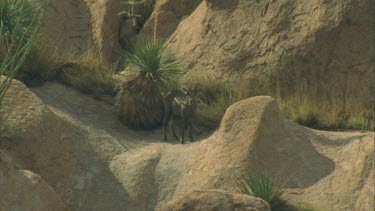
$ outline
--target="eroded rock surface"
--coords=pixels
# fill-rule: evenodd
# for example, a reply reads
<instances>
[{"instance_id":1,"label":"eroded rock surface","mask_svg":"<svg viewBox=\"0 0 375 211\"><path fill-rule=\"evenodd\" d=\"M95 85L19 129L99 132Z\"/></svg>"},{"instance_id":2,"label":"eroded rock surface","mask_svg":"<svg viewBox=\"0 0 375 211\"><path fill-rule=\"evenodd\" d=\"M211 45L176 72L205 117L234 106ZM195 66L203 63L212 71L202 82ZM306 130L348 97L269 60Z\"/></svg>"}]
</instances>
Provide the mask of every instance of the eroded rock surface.
<instances>
[{"instance_id":1,"label":"eroded rock surface","mask_svg":"<svg viewBox=\"0 0 375 211\"><path fill-rule=\"evenodd\" d=\"M261 0L257 1L241 0L223 0L217 1L205 0L186 18L181 21L176 30L168 39L167 43L185 63L185 70L188 75L224 76L236 80L248 79L265 83L277 78L283 82L287 81L289 86L294 81L306 80L310 83L319 82L329 84L330 89L334 89L338 91L353 90L365 101L373 94L374 74L374 49L370 47L374 44L374 0L322 1L315 0L302 3L297 0ZM266 12L266 4L270 4ZM175 21L171 21L172 26Z\"/></svg>"},{"instance_id":2,"label":"eroded rock surface","mask_svg":"<svg viewBox=\"0 0 375 211\"><path fill-rule=\"evenodd\" d=\"M39 175L44 184L57 194L69 210L158 210L166 203L177 205L187 199L179 198L196 190L220 189L234 195L237 179L256 174L267 174L285 186L287 196L292 204L305 204L317 210L373 210L374 199L373 156L374 148L372 132L328 132L312 130L295 124L283 117L274 99L264 96L255 97L238 102L229 107L218 130L207 139L198 138L197 142L182 145L175 141L167 143L154 143L162 141L162 131L138 133L123 127L118 121L111 105L96 100L60 85L48 84L31 92L20 82L14 80L12 86L4 99L0 112L2 137L6 137L9 143L0 145L5 153L11 157L18 169L25 169ZM207 197L215 204L221 204L212 195ZM2 206L12 206L5 201Z\"/></svg>"},{"instance_id":3,"label":"eroded rock surface","mask_svg":"<svg viewBox=\"0 0 375 211\"><path fill-rule=\"evenodd\" d=\"M218 210L223 211L248 211L252 210L263 211L271 211L269 204L261 199L241 194L231 194L231 193L219 190L209 190L205 191L193 191L183 196L177 197L173 200L165 204L161 207L160 211L182 211L180 210L189 211L214 211Z\"/></svg>"},{"instance_id":4,"label":"eroded rock surface","mask_svg":"<svg viewBox=\"0 0 375 211\"><path fill-rule=\"evenodd\" d=\"M67 210L64 203L56 192L38 175L30 171L16 169L11 159L4 151L0 150L0 210L17 211L29 210L32 211L51 211L49 210L63 211Z\"/></svg>"}]
</instances>

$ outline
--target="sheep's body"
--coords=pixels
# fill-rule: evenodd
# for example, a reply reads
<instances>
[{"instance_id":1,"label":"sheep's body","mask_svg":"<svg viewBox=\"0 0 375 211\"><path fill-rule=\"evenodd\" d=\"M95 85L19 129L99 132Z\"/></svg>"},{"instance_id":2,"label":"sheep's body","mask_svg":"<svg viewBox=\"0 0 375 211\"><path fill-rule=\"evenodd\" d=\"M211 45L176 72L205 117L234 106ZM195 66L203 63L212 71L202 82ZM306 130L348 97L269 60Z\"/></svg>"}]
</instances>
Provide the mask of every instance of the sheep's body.
<instances>
[{"instance_id":1,"label":"sheep's body","mask_svg":"<svg viewBox=\"0 0 375 211\"><path fill-rule=\"evenodd\" d=\"M174 123L178 118L182 119L181 136L180 140L183 145L184 141L184 135L185 129L188 129L190 141L193 141L192 130L192 119L194 115L197 105L195 98L196 92L196 87L193 89L188 89L187 91L175 90L168 93L165 99L165 114L163 120L163 129L164 141L167 141L166 128L170 122L173 136L177 139L179 139L175 132Z\"/></svg>"}]
</instances>

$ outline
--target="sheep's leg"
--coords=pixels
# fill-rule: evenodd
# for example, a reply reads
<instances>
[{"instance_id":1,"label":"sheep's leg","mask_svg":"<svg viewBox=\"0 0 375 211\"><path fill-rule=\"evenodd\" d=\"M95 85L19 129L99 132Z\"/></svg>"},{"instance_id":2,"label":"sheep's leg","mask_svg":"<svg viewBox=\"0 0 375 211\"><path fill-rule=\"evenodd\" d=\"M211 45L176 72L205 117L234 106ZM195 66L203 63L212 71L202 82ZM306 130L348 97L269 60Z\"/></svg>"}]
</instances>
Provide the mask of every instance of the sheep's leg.
<instances>
[{"instance_id":1,"label":"sheep's leg","mask_svg":"<svg viewBox=\"0 0 375 211\"><path fill-rule=\"evenodd\" d=\"M176 140L179 140L179 138L176 134L174 124L174 118L172 118L171 121L171 125L172 133Z\"/></svg>"},{"instance_id":2,"label":"sheep's leg","mask_svg":"<svg viewBox=\"0 0 375 211\"><path fill-rule=\"evenodd\" d=\"M163 120L163 141L166 142L167 140L166 130L166 126L167 126L165 122Z\"/></svg>"},{"instance_id":3,"label":"sheep's leg","mask_svg":"<svg viewBox=\"0 0 375 211\"><path fill-rule=\"evenodd\" d=\"M167 135L166 130L169 122L170 116L170 112L168 108L166 108L166 112L163 119L163 137L164 137L163 141L166 142L167 140Z\"/></svg>"},{"instance_id":4,"label":"sheep's leg","mask_svg":"<svg viewBox=\"0 0 375 211\"><path fill-rule=\"evenodd\" d=\"M189 129L189 137L191 142L193 142L194 141L192 133L192 123L190 120L188 125Z\"/></svg>"},{"instance_id":5,"label":"sheep's leg","mask_svg":"<svg viewBox=\"0 0 375 211\"><path fill-rule=\"evenodd\" d=\"M183 124L181 128L181 137L180 141L181 139L181 144L184 144L184 135L185 129L187 125L186 123L187 123L184 117L183 120Z\"/></svg>"}]
</instances>

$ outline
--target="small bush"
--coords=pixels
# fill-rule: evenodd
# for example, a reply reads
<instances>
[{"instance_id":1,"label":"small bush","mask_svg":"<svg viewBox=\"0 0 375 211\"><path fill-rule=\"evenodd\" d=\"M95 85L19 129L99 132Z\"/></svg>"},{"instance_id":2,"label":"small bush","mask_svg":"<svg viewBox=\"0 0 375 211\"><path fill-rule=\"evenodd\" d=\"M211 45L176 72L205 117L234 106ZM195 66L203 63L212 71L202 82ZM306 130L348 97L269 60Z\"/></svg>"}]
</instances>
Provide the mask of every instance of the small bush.
<instances>
[{"instance_id":1,"label":"small bush","mask_svg":"<svg viewBox=\"0 0 375 211\"><path fill-rule=\"evenodd\" d=\"M238 181L238 185L237 189L239 193L245 194L260 198L266 201L270 204L272 210L285 210L289 207L287 202L282 196L284 192L282 188L274 182L267 176L260 176L256 177L251 177L242 179Z\"/></svg>"},{"instance_id":2,"label":"small bush","mask_svg":"<svg viewBox=\"0 0 375 211\"><path fill-rule=\"evenodd\" d=\"M59 51L59 47L55 45L42 43L43 42L37 42L35 46L32 48L30 53L26 59L18 74L16 78L22 81L28 85L41 85L43 82L48 81L57 80L59 74L58 70L59 70L64 60L68 60L66 55Z\"/></svg>"},{"instance_id":3,"label":"small bush","mask_svg":"<svg viewBox=\"0 0 375 211\"><path fill-rule=\"evenodd\" d=\"M67 63L60 73L57 80L62 82L79 90L84 93L96 96L105 95L110 95L114 94L114 83L113 76L115 72L116 66L115 64L110 64L105 61L99 53L92 49L90 49L76 59L74 59Z\"/></svg>"},{"instance_id":4,"label":"small bush","mask_svg":"<svg viewBox=\"0 0 375 211\"><path fill-rule=\"evenodd\" d=\"M197 113L194 120L194 125L197 125L199 128L212 130L219 126L221 120L227 108L234 103L247 98L261 94L260 88L255 86L250 83L235 83L227 81L221 79L217 79L205 77L188 77L182 83L187 85L192 86L199 83L198 100L198 104Z\"/></svg>"},{"instance_id":5,"label":"small bush","mask_svg":"<svg viewBox=\"0 0 375 211\"><path fill-rule=\"evenodd\" d=\"M116 98L116 107L119 113L120 119L125 125L134 129L152 129L160 125L162 119L163 97L167 92L177 87L178 87L178 80L180 75L179 64L174 54L161 44L154 42L147 41L145 42L138 42L127 51L125 55L128 66L127 67L128 76Z\"/></svg>"},{"instance_id":6,"label":"small bush","mask_svg":"<svg viewBox=\"0 0 375 211\"><path fill-rule=\"evenodd\" d=\"M38 32L44 20L46 9L50 1L36 3L35 1L19 0L0 0L0 75L6 76L4 80L1 80L0 87L0 104L12 80L24 62L27 55L29 54L32 47L37 39Z\"/></svg>"},{"instance_id":7,"label":"small bush","mask_svg":"<svg viewBox=\"0 0 375 211\"><path fill-rule=\"evenodd\" d=\"M219 124L227 108L234 103L243 99L259 95L272 95L277 101L281 111L286 117L299 124L316 129L327 130L342 130L347 129L374 130L374 117L373 104L366 105L354 94L343 96L336 90L320 85L308 85L301 81L297 89L284 89L281 95L277 88L262 86L254 83L244 82L231 82L218 79L199 77L191 77L184 80L183 83L188 84L200 84L200 88L198 96L198 104L197 113L194 124L205 129L215 129ZM355 93L359 91L351 91Z\"/></svg>"}]
</instances>

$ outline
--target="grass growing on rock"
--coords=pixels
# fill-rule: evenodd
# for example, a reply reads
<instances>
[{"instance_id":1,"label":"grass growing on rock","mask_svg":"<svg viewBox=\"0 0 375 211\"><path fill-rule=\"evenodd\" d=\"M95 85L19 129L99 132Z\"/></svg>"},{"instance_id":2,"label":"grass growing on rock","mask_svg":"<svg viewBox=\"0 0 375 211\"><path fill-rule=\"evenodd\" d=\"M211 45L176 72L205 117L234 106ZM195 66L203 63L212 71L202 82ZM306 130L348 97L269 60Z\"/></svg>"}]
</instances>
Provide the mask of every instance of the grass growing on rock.
<instances>
[{"instance_id":1,"label":"grass growing on rock","mask_svg":"<svg viewBox=\"0 0 375 211\"><path fill-rule=\"evenodd\" d=\"M253 176L248 178L244 178L238 181L237 189L239 193L245 194L260 198L266 201L270 204L272 210L290 210L287 201L283 197L283 193L284 193L283 189L266 175L260 176Z\"/></svg>"},{"instance_id":2,"label":"grass growing on rock","mask_svg":"<svg viewBox=\"0 0 375 211\"><path fill-rule=\"evenodd\" d=\"M59 80L66 84L75 88L86 94L90 94L95 96L99 96L105 94L110 95L114 93L114 82L113 77L116 68L116 64L111 64L105 61L99 53L92 49L90 49L76 59L71 60L70 62L65 64L60 73Z\"/></svg>"},{"instance_id":3,"label":"grass growing on rock","mask_svg":"<svg viewBox=\"0 0 375 211\"><path fill-rule=\"evenodd\" d=\"M207 129L213 129L217 128L227 108L234 103L246 98L261 95L272 95L277 101L281 111L286 117L299 124L316 129L327 130L374 130L374 118L373 103L364 103L354 94L348 95L344 95L322 85L308 85L303 82L299 82L297 88L288 90L284 89L282 95L279 87L276 88L256 85L246 82L230 82L220 79L190 77L185 79L184 83L189 85L200 84L200 90L198 96L198 106L195 124L199 127ZM355 93L359 91L354 90L350 93Z\"/></svg>"},{"instance_id":4,"label":"grass growing on rock","mask_svg":"<svg viewBox=\"0 0 375 211\"><path fill-rule=\"evenodd\" d=\"M45 82L50 81L55 81L60 82L76 89L84 93L98 97L102 95L113 95L115 83L113 79L117 65L107 62L100 54L100 53L91 48L90 48L80 55L73 57L71 53L59 51L58 45L47 44L39 42L32 50L32 52L26 59L26 61L21 70L17 76L18 79L31 86L41 85Z\"/></svg>"},{"instance_id":5,"label":"grass growing on rock","mask_svg":"<svg viewBox=\"0 0 375 211\"><path fill-rule=\"evenodd\" d=\"M228 107L234 103L246 98L256 95L258 90L251 87L251 84L245 83L236 84L220 79L214 79L206 77L192 77L184 79L183 84L190 86L194 86L195 84L199 84L199 88L197 97L198 99L198 106L196 115L194 121L197 126L201 128L208 129L213 129L217 127L220 123L221 119L225 112Z\"/></svg>"},{"instance_id":6,"label":"grass growing on rock","mask_svg":"<svg viewBox=\"0 0 375 211\"><path fill-rule=\"evenodd\" d=\"M17 75L17 79L22 81L28 85L41 85L43 82L50 81L57 79L58 73L59 68L63 61L66 56L62 55L57 45L47 44L44 42L37 42L35 46L31 50L31 52L26 59L24 64Z\"/></svg>"}]
</instances>

